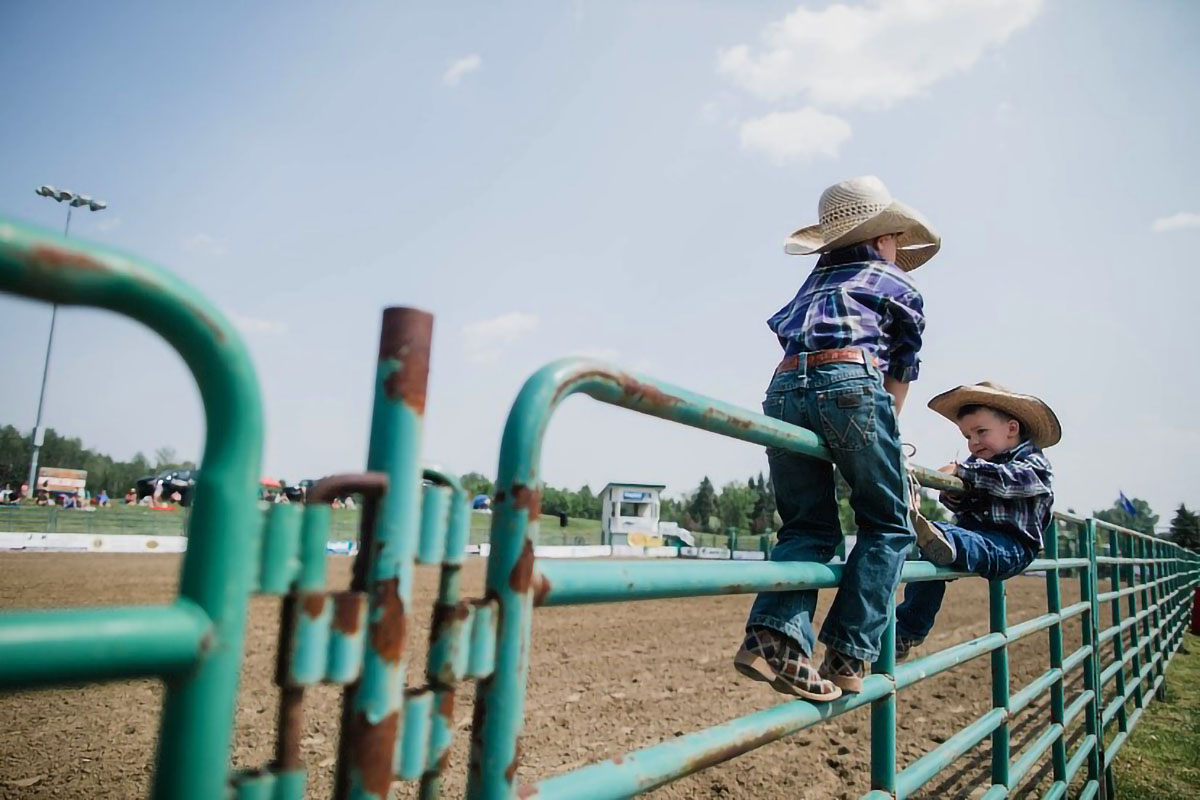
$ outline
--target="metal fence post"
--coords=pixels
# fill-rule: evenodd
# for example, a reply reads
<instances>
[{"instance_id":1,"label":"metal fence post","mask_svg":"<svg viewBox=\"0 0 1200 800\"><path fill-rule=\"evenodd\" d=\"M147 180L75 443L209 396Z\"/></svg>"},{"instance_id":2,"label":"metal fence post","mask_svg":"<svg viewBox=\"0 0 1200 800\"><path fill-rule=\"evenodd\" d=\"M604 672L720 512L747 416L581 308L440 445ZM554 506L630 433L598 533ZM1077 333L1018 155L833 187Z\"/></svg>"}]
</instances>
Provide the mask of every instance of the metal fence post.
<instances>
[{"instance_id":1,"label":"metal fence post","mask_svg":"<svg viewBox=\"0 0 1200 800\"><path fill-rule=\"evenodd\" d=\"M388 475L388 491L378 506L371 552L361 553L369 604L366 650L361 678L347 694L336 783L337 797L364 800L386 800L393 777L393 758L400 722L405 675L406 623L411 604L413 563L419 531L421 469L419 456L428 374L433 318L429 313L411 308L389 307L383 313L368 457L368 470ZM364 511L364 529L372 525Z\"/></svg>"},{"instance_id":2,"label":"metal fence post","mask_svg":"<svg viewBox=\"0 0 1200 800\"><path fill-rule=\"evenodd\" d=\"M1010 681L1007 640L1004 645L992 651L990 655L992 683L992 705L994 709L1004 710L1005 716L992 734L992 756L991 775L993 784L1007 787L1009 782L1010 750L1009 721L1007 717L1010 695ZM1007 636L1006 583L1001 580L989 580L989 615L990 631Z\"/></svg>"},{"instance_id":3,"label":"metal fence post","mask_svg":"<svg viewBox=\"0 0 1200 800\"><path fill-rule=\"evenodd\" d=\"M1080 555L1088 559L1088 566L1080 577L1080 599L1089 603L1088 608L1082 616L1082 631L1090 646L1091 651L1084 663L1084 673L1085 689L1092 692L1092 699L1085 718L1085 732L1094 739L1088 758L1088 781L1097 783L1101 797L1105 796L1103 776L1103 732L1100 726L1101 711L1103 706L1103 691L1099 684L1100 656L1098 637L1099 620L1099 604L1097 596L1097 566L1095 548L1095 519L1088 518L1078 534L1080 541Z\"/></svg>"},{"instance_id":4,"label":"metal fence post","mask_svg":"<svg viewBox=\"0 0 1200 800\"><path fill-rule=\"evenodd\" d=\"M1152 644L1155 652L1161 655L1155 671L1157 687L1154 698L1161 700L1165 698L1165 666L1168 659L1163 628L1164 620L1162 605L1164 601L1164 593L1161 588L1160 580L1165 573L1162 565L1165 549L1162 542L1155 541L1148 544L1149 555L1153 561L1150 568L1152 583L1150 598L1152 612L1150 619L1153 631Z\"/></svg>"},{"instance_id":5,"label":"metal fence post","mask_svg":"<svg viewBox=\"0 0 1200 800\"><path fill-rule=\"evenodd\" d=\"M1050 706L1052 723L1063 726L1063 733L1052 745L1052 767L1055 782L1065 782L1067 761L1066 748L1065 703L1065 676L1063 672L1063 654L1062 625L1061 620L1052 624L1048 631L1050 668L1059 670L1060 674L1050 688ZM1054 614L1061 614L1060 568L1056 566L1046 571L1047 612ZM1057 521L1052 520L1044 537L1044 553L1046 558L1056 562L1059 558L1059 533Z\"/></svg>"},{"instance_id":6,"label":"metal fence post","mask_svg":"<svg viewBox=\"0 0 1200 800\"><path fill-rule=\"evenodd\" d=\"M881 638L880 656L872 666L872 674L885 674L893 684L892 692L871 703L871 789L884 791L894 796L896 791L896 693L894 685L895 659L895 596L890 599L888 621Z\"/></svg>"},{"instance_id":7,"label":"metal fence post","mask_svg":"<svg viewBox=\"0 0 1200 800\"><path fill-rule=\"evenodd\" d=\"M1114 663L1118 665L1115 675L1116 683L1116 699L1120 700L1116 713L1118 725L1118 733L1128 733L1128 721L1125 697L1127 688L1125 670L1123 665L1125 648L1124 635L1121 625L1123 616L1121 608L1121 597L1114 597L1110 602L1112 625L1117 629L1112 640ZM1110 590L1115 592L1122 588L1122 564L1110 564ZM1110 530L1108 538L1109 553L1114 557L1120 557L1120 547L1117 533ZM1112 766L1105 758L1105 781L1111 792L1114 782Z\"/></svg>"}]
</instances>

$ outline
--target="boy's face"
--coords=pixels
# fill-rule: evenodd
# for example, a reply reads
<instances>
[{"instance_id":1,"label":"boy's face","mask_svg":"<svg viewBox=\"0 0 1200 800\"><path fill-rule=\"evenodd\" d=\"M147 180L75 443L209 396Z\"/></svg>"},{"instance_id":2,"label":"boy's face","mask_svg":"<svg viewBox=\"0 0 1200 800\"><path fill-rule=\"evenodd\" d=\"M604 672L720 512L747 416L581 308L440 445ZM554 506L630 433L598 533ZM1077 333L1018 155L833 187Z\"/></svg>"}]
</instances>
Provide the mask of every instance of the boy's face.
<instances>
[{"instance_id":1,"label":"boy's face","mask_svg":"<svg viewBox=\"0 0 1200 800\"><path fill-rule=\"evenodd\" d=\"M992 410L984 408L966 415L957 421L960 430L967 441L971 454L983 460L989 460L1019 444L1019 424L1016 420L1003 418Z\"/></svg>"}]
</instances>

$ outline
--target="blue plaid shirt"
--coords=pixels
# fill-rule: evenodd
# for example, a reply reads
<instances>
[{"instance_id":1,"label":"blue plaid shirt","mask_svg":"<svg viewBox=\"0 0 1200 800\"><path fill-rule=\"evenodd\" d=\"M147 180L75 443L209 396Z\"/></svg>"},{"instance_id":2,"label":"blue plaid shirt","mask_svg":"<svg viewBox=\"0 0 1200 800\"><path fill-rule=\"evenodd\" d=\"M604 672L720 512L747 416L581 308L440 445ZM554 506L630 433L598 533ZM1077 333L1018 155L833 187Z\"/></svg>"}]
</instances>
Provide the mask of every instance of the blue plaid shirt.
<instances>
[{"instance_id":1,"label":"blue plaid shirt","mask_svg":"<svg viewBox=\"0 0 1200 800\"><path fill-rule=\"evenodd\" d=\"M823 255L792 301L770 318L768 325L777 336L786 354L861 346L875 356L883 372L903 382L916 380L919 370L919 352L925 325L922 296L905 272L886 260L871 245L859 244L833 251Z\"/></svg>"},{"instance_id":2,"label":"blue plaid shirt","mask_svg":"<svg viewBox=\"0 0 1200 800\"><path fill-rule=\"evenodd\" d=\"M991 462L973 456L959 464L955 474L968 486L965 494L943 493L942 502L956 515L956 524L967 529L986 530L1010 535L1039 551L1042 546L1042 532L1050 523L1053 503L1052 468L1042 451L1029 441L1024 441L1017 446L998 455Z\"/></svg>"}]
</instances>

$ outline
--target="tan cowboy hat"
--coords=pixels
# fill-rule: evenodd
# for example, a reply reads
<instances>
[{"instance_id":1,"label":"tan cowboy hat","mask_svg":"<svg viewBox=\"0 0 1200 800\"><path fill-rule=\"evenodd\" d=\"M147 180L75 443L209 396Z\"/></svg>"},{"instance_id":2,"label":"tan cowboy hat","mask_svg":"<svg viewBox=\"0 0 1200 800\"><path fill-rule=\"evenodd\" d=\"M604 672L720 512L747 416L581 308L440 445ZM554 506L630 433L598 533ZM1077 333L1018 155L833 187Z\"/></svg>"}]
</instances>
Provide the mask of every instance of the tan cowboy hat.
<instances>
[{"instance_id":1,"label":"tan cowboy hat","mask_svg":"<svg viewBox=\"0 0 1200 800\"><path fill-rule=\"evenodd\" d=\"M929 401L928 407L936 412L957 423L957 414L962 407L970 405L981 405L1000 410L1019 420L1032 442L1040 448L1046 448L1057 444L1061 438L1061 426L1053 410L1043 401L1035 396L1016 393L991 381L986 381L968 386L961 386L936 396Z\"/></svg>"},{"instance_id":2,"label":"tan cowboy hat","mask_svg":"<svg viewBox=\"0 0 1200 800\"><path fill-rule=\"evenodd\" d=\"M882 180L875 176L864 176L843 181L828 188L821 195L818 208L819 223L797 230L785 240L784 251L790 255L817 254L873 239L889 233L899 235L897 266L906 271L912 271L933 257L940 248L941 239L926 218L914 209L894 199Z\"/></svg>"}]
</instances>

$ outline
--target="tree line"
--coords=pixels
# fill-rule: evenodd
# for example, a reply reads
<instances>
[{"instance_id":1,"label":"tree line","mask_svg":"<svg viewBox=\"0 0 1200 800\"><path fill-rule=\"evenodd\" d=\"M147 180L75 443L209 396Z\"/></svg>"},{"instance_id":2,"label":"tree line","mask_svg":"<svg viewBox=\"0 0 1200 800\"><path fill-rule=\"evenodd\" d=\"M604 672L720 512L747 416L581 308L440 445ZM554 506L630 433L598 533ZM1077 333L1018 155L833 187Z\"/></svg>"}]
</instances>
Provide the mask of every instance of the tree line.
<instances>
[{"instance_id":1,"label":"tree line","mask_svg":"<svg viewBox=\"0 0 1200 800\"><path fill-rule=\"evenodd\" d=\"M763 534L777 530L780 524L773 487L769 478L761 472L745 481L730 481L718 490L707 475L695 488L677 497L660 496L660 519L695 532L727 533L731 528L742 534ZM571 517L599 520L602 508L599 496L587 485L576 490L544 485L542 497L542 513L557 515L564 512ZM844 533L852 534L856 532L853 512L849 504L849 485L838 475L836 486L840 519ZM461 476L464 487L473 496L482 494L490 497L494 492L493 482L479 472L471 472ZM933 498L922 496L922 511L929 519L939 520L948 518L945 511Z\"/></svg>"},{"instance_id":2,"label":"tree line","mask_svg":"<svg viewBox=\"0 0 1200 800\"><path fill-rule=\"evenodd\" d=\"M134 486L137 479L169 468L195 469L195 464L189 461L178 461L174 449L167 447L157 449L153 463L140 451L130 461L121 461L85 447L80 439L60 435L52 428L47 428L39 457L39 466L88 470L86 489L93 494L104 488L111 494L122 493ZM15 490L27 482L32 450L31 435L11 425L0 427L0 487L7 485Z\"/></svg>"},{"instance_id":3,"label":"tree line","mask_svg":"<svg viewBox=\"0 0 1200 800\"><path fill-rule=\"evenodd\" d=\"M759 534L777 530L779 522L772 482L760 472L745 481L730 481L718 490L706 475L695 488L677 497L663 496L660 500L660 518L695 532L726 533L731 527L742 533ZM172 468L195 469L194 462L178 460L174 450L166 446L155 451L153 461L140 452L126 462L85 447L80 438L60 436L52 427L47 429L40 457L41 466L88 470L87 489L94 494L102 488L117 494L133 486L138 478ZM1166 531L1158 528L1159 517L1145 500L1121 496L1107 509L1092 511L1095 518L1143 533L1162 537L1200 552L1200 515L1180 504ZM7 485L15 489L26 482L32 450L31 436L8 424L0 428L0 487ZM543 489L542 508L548 514L566 513L570 517L599 520L602 511L599 497L587 484L576 490L546 485ZM843 533L852 534L856 530L849 502L849 487L839 474L835 482ZM480 472L470 472L461 477L469 494L493 495L493 482ZM933 520L949 519L944 509L931 497L923 494L921 502L922 514Z\"/></svg>"}]
</instances>

